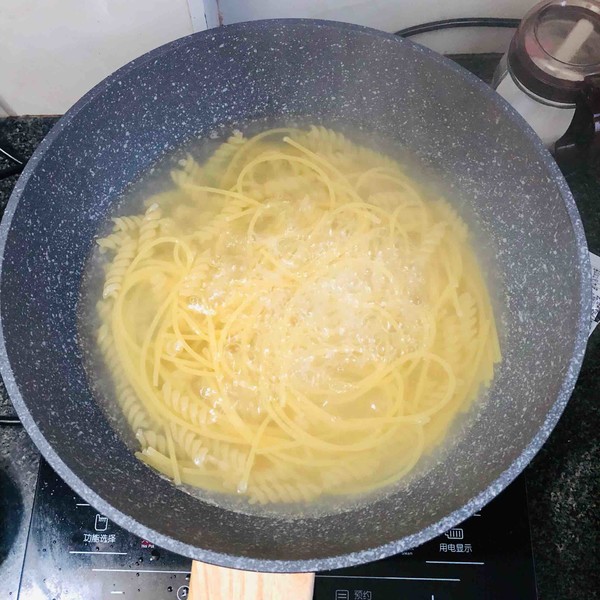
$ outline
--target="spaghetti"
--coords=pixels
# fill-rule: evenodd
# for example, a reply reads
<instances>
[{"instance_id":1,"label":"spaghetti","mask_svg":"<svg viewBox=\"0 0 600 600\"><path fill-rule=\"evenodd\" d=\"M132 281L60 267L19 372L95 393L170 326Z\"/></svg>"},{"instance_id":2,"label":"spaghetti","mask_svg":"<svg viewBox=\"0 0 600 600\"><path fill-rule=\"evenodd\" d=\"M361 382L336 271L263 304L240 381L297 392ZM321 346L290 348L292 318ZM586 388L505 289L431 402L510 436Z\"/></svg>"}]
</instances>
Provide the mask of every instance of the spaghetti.
<instances>
[{"instance_id":1,"label":"spaghetti","mask_svg":"<svg viewBox=\"0 0 600 600\"><path fill-rule=\"evenodd\" d=\"M117 217L111 234L97 241L106 258L103 297L98 303L98 343L114 381L117 398L140 444L139 459L181 484L246 496L251 503L307 502L320 496L362 493L391 485L413 469L424 452L440 442L457 412L467 408L483 385L490 385L500 352L490 300L464 224L444 199L428 199L398 163L321 126L309 130L273 129L248 139L236 133L202 166L189 157L172 174L174 189L148 199L145 214Z\"/></svg>"}]
</instances>

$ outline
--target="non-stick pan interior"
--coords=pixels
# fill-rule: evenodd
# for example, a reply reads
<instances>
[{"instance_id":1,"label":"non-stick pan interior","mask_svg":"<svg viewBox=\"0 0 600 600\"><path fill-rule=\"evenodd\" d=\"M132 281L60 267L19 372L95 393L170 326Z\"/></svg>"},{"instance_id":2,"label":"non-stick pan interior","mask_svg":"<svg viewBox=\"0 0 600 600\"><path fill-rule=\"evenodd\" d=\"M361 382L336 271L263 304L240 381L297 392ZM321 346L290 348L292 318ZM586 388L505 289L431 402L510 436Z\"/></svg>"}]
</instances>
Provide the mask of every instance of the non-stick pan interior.
<instances>
[{"instance_id":1,"label":"non-stick pan interior","mask_svg":"<svg viewBox=\"0 0 600 600\"><path fill-rule=\"evenodd\" d=\"M42 453L76 491L119 524L165 547L196 558L232 566L269 570L298 570L332 568L375 559L423 542L471 514L509 483L545 440L568 399L583 355L587 325L589 281L585 242L573 201L551 158L516 114L481 83L446 60L407 41L359 27L316 21L271 21L231 26L184 38L138 59L95 88L63 118L38 150L14 191L2 230L3 255L1 285L2 373L18 412ZM383 134L439 174L441 184L475 222L500 317L503 366L486 401L464 421L462 432L445 456L406 489L360 509L321 518L287 520L234 513L203 503L168 483L135 459L92 396L77 338L77 304L82 273L95 236L120 193L164 153L185 143L193 135L206 135L217 125L242 123L266 117L281 122L297 116L321 124L343 123Z\"/></svg>"}]
</instances>

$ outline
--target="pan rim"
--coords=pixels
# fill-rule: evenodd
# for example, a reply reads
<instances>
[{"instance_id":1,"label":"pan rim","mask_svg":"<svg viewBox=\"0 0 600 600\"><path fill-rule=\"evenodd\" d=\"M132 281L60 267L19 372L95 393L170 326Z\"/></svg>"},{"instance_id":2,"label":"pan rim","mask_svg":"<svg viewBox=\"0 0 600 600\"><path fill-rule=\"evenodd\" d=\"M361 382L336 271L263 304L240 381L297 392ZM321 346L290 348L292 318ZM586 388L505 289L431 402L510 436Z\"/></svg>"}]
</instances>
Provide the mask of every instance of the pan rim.
<instances>
[{"instance_id":1,"label":"pan rim","mask_svg":"<svg viewBox=\"0 0 600 600\"><path fill-rule=\"evenodd\" d=\"M286 560L261 559L216 552L181 542L146 526L114 507L90 488L65 464L46 439L34 421L19 390L10 363L5 341L0 296L0 371L13 405L26 430L44 457L63 480L87 501L120 526L145 539L149 539L164 548L194 559L223 566L248 570L278 572L302 572L343 568L384 558L424 543L463 521L484 506L512 482L537 453L557 423L570 397L578 377L587 344L591 306L591 274L586 238L577 208L569 188L555 162L538 137L517 112L481 80L450 60L420 45L387 33L358 25L314 19L274 19L233 24L189 35L159 47L126 64L96 85L70 108L38 146L11 194L0 228L0 282L3 271L4 253L12 219L28 181L44 154L82 109L125 75L150 61L174 50L195 42L198 37L228 35L236 30L269 26L302 25L312 27L341 29L409 45L412 50L445 67L477 89L480 94L508 114L510 119L519 121L524 135L529 141L541 164L557 186L570 220L578 252L579 285L578 326L573 345L573 353L556 399L534 437L512 464L481 492L450 514L414 534L378 546L357 551L318 559Z\"/></svg>"}]
</instances>

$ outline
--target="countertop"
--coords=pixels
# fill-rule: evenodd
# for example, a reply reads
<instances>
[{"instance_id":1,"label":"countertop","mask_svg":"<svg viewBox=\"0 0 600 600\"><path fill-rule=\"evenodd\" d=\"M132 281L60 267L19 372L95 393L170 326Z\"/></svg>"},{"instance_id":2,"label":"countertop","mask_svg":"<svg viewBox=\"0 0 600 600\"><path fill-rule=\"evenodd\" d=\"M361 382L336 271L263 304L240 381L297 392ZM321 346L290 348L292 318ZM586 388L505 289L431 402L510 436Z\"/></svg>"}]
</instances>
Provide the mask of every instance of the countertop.
<instances>
[{"instance_id":1,"label":"countertop","mask_svg":"<svg viewBox=\"0 0 600 600\"><path fill-rule=\"evenodd\" d=\"M533 547L539 598L543 600L592 600L600 597L600 561L598 557L600 540L600 326L590 338L584 363L573 395L560 421L547 442L526 470ZM20 490L13 501L17 503L18 522L6 522L7 507L0 505L0 587L12 598L16 597L35 485L39 455L21 427L0 426L0 475L7 472ZM600 254L600 183L588 172L582 170L566 177L580 211L591 251ZM24 156L29 156L56 121L58 117L25 117L0 120L0 131ZM489 82L499 55L463 55L452 58L485 80ZM0 211L3 211L17 178L13 177L0 182ZM12 414L12 408L0 381L0 416ZM3 549L11 548L8 557ZM0 478L0 487L7 484Z\"/></svg>"}]
</instances>

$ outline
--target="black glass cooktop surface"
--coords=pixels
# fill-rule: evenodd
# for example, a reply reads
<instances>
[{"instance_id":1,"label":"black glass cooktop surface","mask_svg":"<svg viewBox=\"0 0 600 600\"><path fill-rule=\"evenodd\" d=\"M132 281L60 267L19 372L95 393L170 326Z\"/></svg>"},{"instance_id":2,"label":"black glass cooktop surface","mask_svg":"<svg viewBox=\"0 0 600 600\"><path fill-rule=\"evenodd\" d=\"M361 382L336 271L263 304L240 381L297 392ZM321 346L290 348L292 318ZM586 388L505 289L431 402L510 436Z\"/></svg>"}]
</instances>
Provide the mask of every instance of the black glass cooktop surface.
<instances>
[{"instance_id":1,"label":"black glass cooktop surface","mask_svg":"<svg viewBox=\"0 0 600 600\"><path fill-rule=\"evenodd\" d=\"M120 528L75 494L42 459L38 481L18 600L124 600L133 598L141 600L180 600L187 598L191 560L169 552ZM384 560L351 568L317 574L314 595L316 600L536 600L536 594L527 509L525 481L522 475L506 490L478 513L457 527L418 548Z\"/></svg>"}]
</instances>

